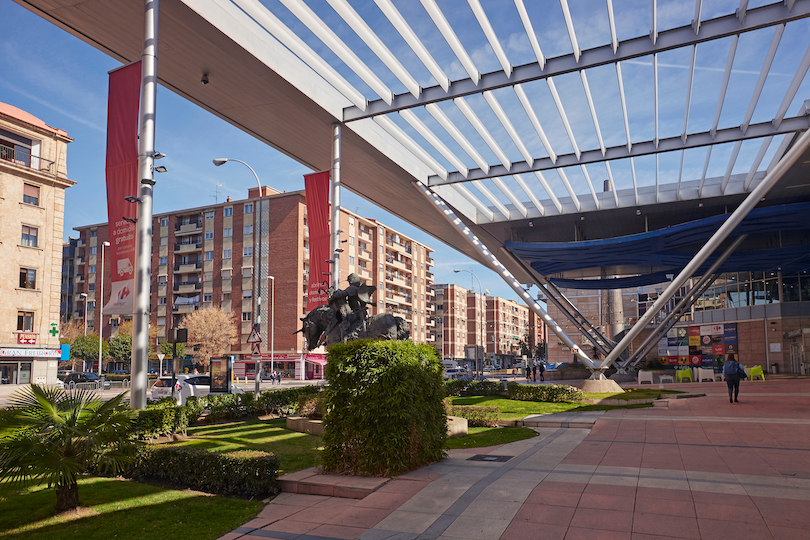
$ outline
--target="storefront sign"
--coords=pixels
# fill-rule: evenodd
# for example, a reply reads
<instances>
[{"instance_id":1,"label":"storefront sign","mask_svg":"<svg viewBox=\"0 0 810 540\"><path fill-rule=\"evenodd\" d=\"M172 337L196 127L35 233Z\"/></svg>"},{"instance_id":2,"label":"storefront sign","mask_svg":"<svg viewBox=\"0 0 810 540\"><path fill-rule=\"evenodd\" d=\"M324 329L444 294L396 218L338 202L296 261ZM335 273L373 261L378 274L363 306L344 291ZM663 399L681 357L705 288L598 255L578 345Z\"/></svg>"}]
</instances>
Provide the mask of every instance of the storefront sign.
<instances>
[{"instance_id":1,"label":"storefront sign","mask_svg":"<svg viewBox=\"0 0 810 540\"><path fill-rule=\"evenodd\" d=\"M45 349L26 349L4 348L0 348L0 357L25 357L48 358L61 358L61 350Z\"/></svg>"}]
</instances>

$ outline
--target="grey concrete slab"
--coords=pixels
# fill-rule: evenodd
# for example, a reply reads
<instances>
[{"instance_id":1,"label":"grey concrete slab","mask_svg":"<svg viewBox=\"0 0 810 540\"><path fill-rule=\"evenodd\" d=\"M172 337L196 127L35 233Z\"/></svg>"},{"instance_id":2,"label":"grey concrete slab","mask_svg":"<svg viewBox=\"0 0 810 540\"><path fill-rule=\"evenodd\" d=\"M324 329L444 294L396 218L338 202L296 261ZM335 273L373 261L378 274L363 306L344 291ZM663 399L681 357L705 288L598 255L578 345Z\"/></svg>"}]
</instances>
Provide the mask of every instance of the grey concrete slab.
<instances>
[{"instance_id":1,"label":"grey concrete slab","mask_svg":"<svg viewBox=\"0 0 810 540\"><path fill-rule=\"evenodd\" d=\"M400 509L394 511L376 525L373 529L380 529L401 532L421 534L435 521L442 516L442 512L424 512L408 511Z\"/></svg>"},{"instance_id":2,"label":"grey concrete slab","mask_svg":"<svg viewBox=\"0 0 810 540\"><path fill-rule=\"evenodd\" d=\"M478 517L463 517L458 519L451 524L440 538L456 538L474 540L497 540L503 533L509 525L511 521L511 517L508 519L501 519L498 517L480 516Z\"/></svg>"}]
</instances>

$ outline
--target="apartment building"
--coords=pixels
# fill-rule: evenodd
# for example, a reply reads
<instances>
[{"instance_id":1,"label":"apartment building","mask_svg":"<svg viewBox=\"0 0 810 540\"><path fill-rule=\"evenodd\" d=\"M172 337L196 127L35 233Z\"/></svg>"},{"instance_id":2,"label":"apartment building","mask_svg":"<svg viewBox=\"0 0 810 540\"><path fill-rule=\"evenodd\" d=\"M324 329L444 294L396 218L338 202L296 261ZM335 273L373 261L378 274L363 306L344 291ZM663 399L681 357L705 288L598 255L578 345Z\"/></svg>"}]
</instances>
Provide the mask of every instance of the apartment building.
<instances>
[{"instance_id":1,"label":"apartment building","mask_svg":"<svg viewBox=\"0 0 810 540\"><path fill-rule=\"evenodd\" d=\"M533 348L538 343L545 340L545 325L539 317L535 317L528 307L512 300L486 295L482 296L476 292L454 284L437 284L433 286L436 296L436 312L435 345L442 353L443 358L464 362L471 360L474 347L483 345L486 358L485 364L510 367L514 361L518 361L521 354L520 341L527 339Z\"/></svg>"},{"instance_id":2,"label":"apartment building","mask_svg":"<svg viewBox=\"0 0 810 540\"><path fill-rule=\"evenodd\" d=\"M171 329L178 327L185 316L201 308L217 305L234 315L239 338L229 353L237 357L236 373L254 374L256 360L247 339L251 332L256 314L254 302L258 263L266 268L267 281L261 284L260 323L262 361L270 361L270 342L274 344L274 367L290 376L299 376L297 359L304 350L304 340L298 329L305 314L309 272L309 238L304 191L281 193L266 186L248 190L248 199L180 210L153 216L153 243L150 324L158 327L158 341L167 340ZM339 226L343 242L339 260L343 287L349 273L357 273L368 284L378 286L373 301L368 307L370 315L385 311L404 317L411 327L413 341L426 342L433 314L432 293L432 249L381 223L342 209ZM88 327L96 331L100 326L105 340L116 333L113 324L120 316L104 314L103 325L96 320L96 306L101 300L98 274L101 270L99 249L108 238L107 223L76 227L79 235L76 245L73 317L82 317L81 305L75 301L85 290L90 295L86 314ZM261 240L266 246L261 264L253 251L260 221L264 232ZM307 374L314 377L322 376L322 360L313 360L314 365L307 367ZM105 302L109 299L110 267L104 268Z\"/></svg>"},{"instance_id":3,"label":"apartment building","mask_svg":"<svg viewBox=\"0 0 810 540\"><path fill-rule=\"evenodd\" d=\"M66 161L67 144L72 141L65 131L54 128L34 116L11 105L0 103L0 267L5 278L0 283L0 293L3 299L0 311L0 384L52 383L56 381L57 363L61 356L58 334L65 189L76 183L67 178Z\"/></svg>"}]
</instances>

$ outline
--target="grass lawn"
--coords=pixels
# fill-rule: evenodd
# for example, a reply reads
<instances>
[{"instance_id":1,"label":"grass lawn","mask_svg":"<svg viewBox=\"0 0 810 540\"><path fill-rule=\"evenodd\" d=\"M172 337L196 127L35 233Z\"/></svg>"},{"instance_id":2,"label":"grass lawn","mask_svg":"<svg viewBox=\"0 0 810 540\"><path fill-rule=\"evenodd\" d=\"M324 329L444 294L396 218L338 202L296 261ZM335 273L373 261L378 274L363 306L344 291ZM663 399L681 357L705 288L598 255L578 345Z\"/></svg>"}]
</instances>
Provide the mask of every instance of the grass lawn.
<instances>
[{"instance_id":1,"label":"grass lawn","mask_svg":"<svg viewBox=\"0 0 810 540\"><path fill-rule=\"evenodd\" d=\"M166 538L216 539L253 518L265 505L260 501L250 501L209 495L197 492L168 489L119 479L88 477L79 481L80 512L71 511L56 515L55 507L55 491L44 486L21 488L0 482L0 538L26 540L77 539L86 540Z\"/></svg>"},{"instance_id":2,"label":"grass lawn","mask_svg":"<svg viewBox=\"0 0 810 540\"><path fill-rule=\"evenodd\" d=\"M468 435L462 437L447 439L445 443L445 449L459 449L485 447L505 444L534 437L539 434L532 429L520 427L489 428L479 427L468 428Z\"/></svg>"},{"instance_id":3,"label":"grass lawn","mask_svg":"<svg viewBox=\"0 0 810 540\"><path fill-rule=\"evenodd\" d=\"M674 394L683 393L679 391L657 389L633 389L631 388L622 393L585 393L585 399L615 399L620 400L651 399L657 399L663 394Z\"/></svg>"},{"instance_id":4,"label":"grass lawn","mask_svg":"<svg viewBox=\"0 0 810 540\"><path fill-rule=\"evenodd\" d=\"M495 396L482 396L478 397L451 397L452 405L468 405L491 406L497 407L500 411L500 420L519 420L529 415L536 414L576 411L609 410L619 408L637 408L651 406L647 405L612 406L602 405L585 405L578 403L553 403L522 401L512 400Z\"/></svg>"},{"instance_id":5,"label":"grass lawn","mask_svg":"<svg viewBox=\"0 0 810 540\"><path fill-rule=\"evenodd\" d=\"M184 441L166 444L177 446L186 446L225 453L251 451L259 451L273 453L279 458L280 464L279 476L317 465L320 452L323 448L321 437L287 430L285 418L267 420L251 419L206 425L190 428L187 433L192 437Z\"/></svg>"}]
</instances>

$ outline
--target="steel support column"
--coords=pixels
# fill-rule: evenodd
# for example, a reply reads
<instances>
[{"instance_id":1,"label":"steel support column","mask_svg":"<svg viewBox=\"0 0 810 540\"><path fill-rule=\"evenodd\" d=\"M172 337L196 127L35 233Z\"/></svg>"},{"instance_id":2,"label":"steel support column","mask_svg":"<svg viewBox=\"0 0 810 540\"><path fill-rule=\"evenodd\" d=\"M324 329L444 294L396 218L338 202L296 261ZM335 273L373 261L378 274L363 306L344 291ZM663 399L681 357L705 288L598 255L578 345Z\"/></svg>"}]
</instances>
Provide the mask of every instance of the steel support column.
<instances>
[{"instance_id":1,"label":"steel support column","mask_svg":"<svg viewBox=\"0 0 810 540\"><path fill-rule=\"evenodd\" d=\"M157 77L157 59L159 0L145 0L145 24L140 107L139 155L140 201L136 226L136 255L134 293L133 336L131 364L132 370L132 388L130 396L130 409L143 409L146 405L146 399L148 363L148 331L149 327L152 236L152 218L154 174L155 129Z\"/></svg>"},{"instance_id":2,"label":"steel support column","mask_svg":"<svg viewBox=\"0 0 810 540\"><path fill-rule=\"evenodd\" d=\"M333 126L332 164L330 176L331 186L331 200L332 254L332 258L333 264L331 269L332 287L336 290L340 288L340 253L342 250L340 242L340 209L340 198L341 140L342 124L336 122Z\"/></svg>"},{"instance_id":3,"label":"steel support column","mask_svg":"<svg viewBox=\"0 0 810 540\"><path fill-rule=\"evenodd\" d=\"M504 280L551 329L554 334L571 349L573 354L592 372L592 379L604 379L604 370L595 365L594 361L586 355L536 301L532 297L527 290L523 288L517 280L497 259L455 214L451 208L437 195L422 183L412 182L427 199L431 201L444 216L451 223L467 238L469 243L482 255L489 261L489 268L498 273Z\"/></svg>"},{"instance_id":4,"label":"steel support column","mask_svg":"<svg viewBox=\"0 0 810 540\"><path fill-rule=\"evenodd\" d=\"M805 131L792 147L730 216L704 246L670 284L653 305L630 330L601 364L600 368L607 369L630 344L646 325L664 306L675 293L697 270L749 213L797 160L810 145L810 131Z\"/></svg>"},{"instance_id":5,"label":"steel support column","mask_svg":"<svg viewBox=\"0 0 810 540\"><path fill-rule=\"evenodd\" d=\"M662 333L664 333L675 324L680 316L678 313L692 305L717 278L717 272L720 267L749 235L742 235L734 241L712 265L700 279L681 300L660 324L658 328L647 337L641 345L628 359L624 364L625 368L644 356L648 352L642 352L645 348L649 349L656 339L660 339Z\"/></svg>"}]
</instances>

